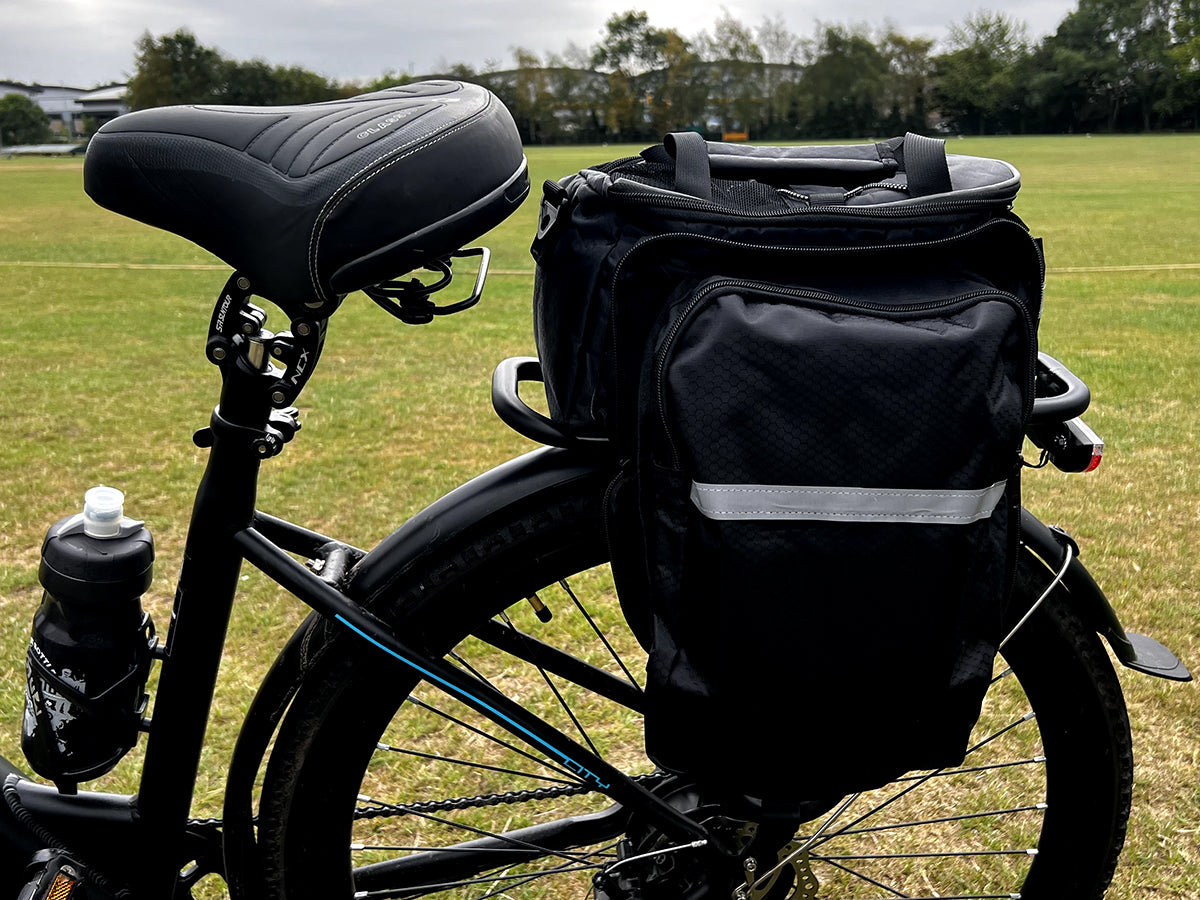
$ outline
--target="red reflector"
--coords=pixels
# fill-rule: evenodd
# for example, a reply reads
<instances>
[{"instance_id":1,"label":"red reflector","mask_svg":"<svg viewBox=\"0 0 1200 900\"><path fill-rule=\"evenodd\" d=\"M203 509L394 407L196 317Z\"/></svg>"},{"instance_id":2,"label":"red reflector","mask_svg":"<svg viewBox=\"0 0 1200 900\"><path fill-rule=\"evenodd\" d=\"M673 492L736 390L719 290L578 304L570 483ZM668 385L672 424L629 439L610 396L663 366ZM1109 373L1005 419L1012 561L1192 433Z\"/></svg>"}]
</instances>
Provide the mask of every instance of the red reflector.
<instances>
[{"instance_id":1,"label":"red reflector","mask_svg":"<svg viewBox=\"0 0 1200 900\"><path fill-rule=\"evenodd\" d=\"M1093 447L1091 459L1084 473L1095 471L1101 463L1104 449L1103 445Z\"/></svg>"}]
</instances>

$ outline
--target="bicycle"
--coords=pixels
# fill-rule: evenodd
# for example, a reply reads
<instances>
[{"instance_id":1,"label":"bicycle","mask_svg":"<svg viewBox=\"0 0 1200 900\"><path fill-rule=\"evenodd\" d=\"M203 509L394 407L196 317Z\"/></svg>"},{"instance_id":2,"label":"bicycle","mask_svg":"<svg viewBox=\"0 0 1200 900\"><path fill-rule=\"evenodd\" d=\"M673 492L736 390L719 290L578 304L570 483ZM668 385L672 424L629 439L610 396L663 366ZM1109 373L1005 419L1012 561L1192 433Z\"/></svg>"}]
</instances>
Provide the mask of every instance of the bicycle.
<instances>
[{"instance_id":1,"label":"bicycle","mask_svg":"<svg viewBox=\"0 0 1200 900\"><path fill-rule=\"evenodd\" d=\"M106 126L87 161L87 187L102 204L189 237L235 266L214 308L205 353L222 374L221 402L195 440L210 453L194 506L170 630L154 650L161 669L139 792L122 796L41 785L8 765L0 845L8 894L28 883L24 897L188 897L202 877L219 874L233 897L585 897L621 900L919 896L1085 898L1102 896L1121 850L1132 788L1132 748L1121 690L1098 634L1126 667L1184 681L1188 671L1161 643L1125 632L1067 536L1026 514L1004 659L963 767L911 775L868 796L813 802L791 817L756 816L678 775L658 771L641 755L636 643L625 633L606 563L601 504L614 464L596 443L571 438L521 400L518 385L540 377L536 359L508 359L495 372L492 401L503 421L546 446L477 477L430 506L368 552L255 509L260 464L282 452L300 427L294 402L314 372L330 320L347 293L361 289L399 319L418 324L477 303L486 277L487 252L459 249L510 213L528 191L528 176L511 121L492 95L468 85L430 82L308 108L151 110ZM243 725L230 766L222 819L190 819L192 796L227 625L244 560L314 609L266 674ZM1044 357L1031 434L1060 468L1079 471L1092 464L1097 444L1079 418L1090 400L1086 386L1063 366ZM436 307L429 296L448 285L458 256L480 256L475 286L467 299ZM290 320L289 331L273 334L252 296L269 298ZM434 285L385 279L423 266L440 274Z\"/></svg>"}]
</instances>

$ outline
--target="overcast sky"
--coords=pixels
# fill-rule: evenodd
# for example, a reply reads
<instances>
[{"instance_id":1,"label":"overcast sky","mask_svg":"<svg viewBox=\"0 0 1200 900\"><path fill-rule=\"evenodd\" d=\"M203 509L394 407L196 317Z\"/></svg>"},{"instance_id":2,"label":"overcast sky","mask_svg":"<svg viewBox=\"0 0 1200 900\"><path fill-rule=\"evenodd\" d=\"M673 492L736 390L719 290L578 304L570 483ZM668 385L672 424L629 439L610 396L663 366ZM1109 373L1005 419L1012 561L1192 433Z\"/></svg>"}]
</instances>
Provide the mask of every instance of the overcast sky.
<instances>
[{"instance_id":1,"label":"overcast sky","mask_svg":"<svg viewBox=\"0 0 1200 900\"><path fill-rule=\"evenodd\" d=\"M1076 0L984 0L977 6L957 0L795 0L786 4L773 0L609 0L603 3L586 0L377 0L0 0L0 80L86 87L125 80L133 69L133 43L145 29L158 36L187 26L202 43L236 59L264 58L273 64L299 65L338 80L371 79L390 69L416 75L437 71L446 63L466 62L480 69L490 60L505 68L511 65L513 47L522 46L542 55L563 52L571 42L586 49L599 42L607 16L630 9L646 10L654 27L676 29L689 38L712 27L723 9L752 28L767 18L781 17L791 31L801 36L813 35L817 21L878 26L890 21L905 35L942 38L948 25L981 8L1003 12L1027 24L1032 38L1053 32Z\"/></svg>"}]
</instances>

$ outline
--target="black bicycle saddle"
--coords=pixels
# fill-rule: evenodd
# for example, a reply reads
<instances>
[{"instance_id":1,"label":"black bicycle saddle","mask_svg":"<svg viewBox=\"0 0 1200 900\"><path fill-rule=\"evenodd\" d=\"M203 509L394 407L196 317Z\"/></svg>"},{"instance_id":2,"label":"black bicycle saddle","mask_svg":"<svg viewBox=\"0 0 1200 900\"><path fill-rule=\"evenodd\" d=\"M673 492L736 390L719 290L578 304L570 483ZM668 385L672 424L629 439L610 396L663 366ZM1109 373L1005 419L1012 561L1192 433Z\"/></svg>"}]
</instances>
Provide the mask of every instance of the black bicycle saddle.
<instances>
[{"instance_id":1,"label":"black bicycle saddle","mask_svg":"<svg viewBox=\"0 0 1200 900\"><path fill-rule=\"evenodd\" d=\"M513 118L494 94L474 84L431 80L336 101L288 107L177 106L137 111L106 123L93 138L86 153L84 189L102 207L181 235L210 251L250 279L252 292L281 306L291 317L334 310L341 295L399 276L458 249L499 223L517 208L530 189L526 164Z\"/></svg>"}]
</instances>

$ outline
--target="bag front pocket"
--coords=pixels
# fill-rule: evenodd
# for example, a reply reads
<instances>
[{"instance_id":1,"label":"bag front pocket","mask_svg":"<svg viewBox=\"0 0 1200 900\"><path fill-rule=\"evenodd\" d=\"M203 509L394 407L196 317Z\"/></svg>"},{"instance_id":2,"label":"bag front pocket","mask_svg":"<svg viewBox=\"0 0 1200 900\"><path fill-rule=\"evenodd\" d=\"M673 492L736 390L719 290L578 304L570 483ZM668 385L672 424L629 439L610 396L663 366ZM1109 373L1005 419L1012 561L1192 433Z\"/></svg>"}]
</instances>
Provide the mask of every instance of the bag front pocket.
<instances>
[{"instance_id":1,"label":"bag front pocket","mask_svg":"<svg viewBox=\"0 0 1200 900\"><path fill-rule=\"evenodd\" d=\"M696 773L740 792L802 797L874 787L908 770L960 762L991 671L1005 595L1016 484L1014 475L1027 408L1028 322L1016 300L986 287L939 297L923 290L915 302L872 303L813 290L714 279L677 307L656 351L649 385L657 425L653 538L647 543L651 574L660 571L649 685L648 747L661 766ZM814 728L802 742L750 738L798 716Z\"/></svg>"}]
</instances>

